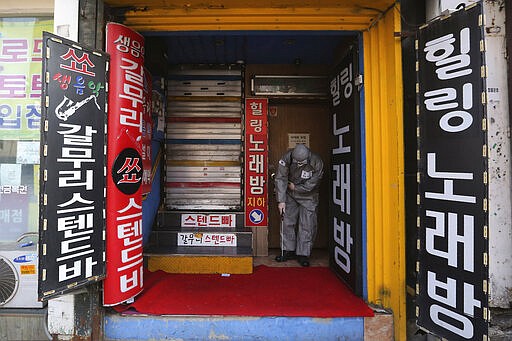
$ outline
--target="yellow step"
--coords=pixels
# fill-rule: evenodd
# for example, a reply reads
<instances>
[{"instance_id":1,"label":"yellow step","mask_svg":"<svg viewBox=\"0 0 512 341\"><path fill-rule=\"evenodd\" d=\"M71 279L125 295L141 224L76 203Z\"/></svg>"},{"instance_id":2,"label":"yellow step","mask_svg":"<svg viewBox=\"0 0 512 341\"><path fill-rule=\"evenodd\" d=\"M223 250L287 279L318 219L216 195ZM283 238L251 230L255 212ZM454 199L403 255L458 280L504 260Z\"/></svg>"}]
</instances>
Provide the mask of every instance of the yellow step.
<instances>
[{"instance_id":1,"label":"yellow step","mask_svg":"<svg viewBox=\"0 0 512 341\"><path fill-rule=\"evenodd\" d=\"M253 272L253 260L252 256L213 256L209 255L201 256L196 255L192 256L188 255L148 255L148 270L153 272L160 270L170 273L193 274L249 274Z\"/></svg>"}]
</instances>

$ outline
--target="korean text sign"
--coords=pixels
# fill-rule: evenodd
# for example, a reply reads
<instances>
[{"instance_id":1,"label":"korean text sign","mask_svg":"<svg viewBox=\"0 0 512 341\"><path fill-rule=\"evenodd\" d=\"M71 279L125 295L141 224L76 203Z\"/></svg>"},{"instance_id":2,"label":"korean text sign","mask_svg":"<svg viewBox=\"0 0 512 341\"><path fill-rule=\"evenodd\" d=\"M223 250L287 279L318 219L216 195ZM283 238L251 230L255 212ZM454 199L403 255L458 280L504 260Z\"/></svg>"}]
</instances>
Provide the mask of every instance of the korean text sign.
<instances>
[{"instance_id":1,"label":"korean text sign","mask_svg":"<svg viewBox=\"0 0 512 341\"><path fill-rule=\"evenodd\" d=\"M268 194L267 173L268 151L268 129L267 125L268 99L264 98L247 98L245 102L245 225L251 227L259 226L264 227L268 226Z\"/></svg>"},{"instance_id":2,"label":"korean text sign","mask_svg":"<svg viewBox=\"0 0 512 341\"><path fill-rule=\"evenodd\" d=\"M104 195L105 187L104 169L105 165L105 134L108 68L108 55L97 51L92 51L44 31L43 40L43 88L41 136L40 210L39 277L39 297L45 299L76 289L88 283L103 278L105 271L104 255L105 207Z\"/></svg>"},{"instance_id":3,"label":"korean text sign","mask_svg":"<svg viewBox=\"0 0 512 341\"><path fill-rule=\"evenodd\" d=\"M359 97L359 92L355 82L358 66L357 54L352 48L345 58L336 66L334 74L330 78L330 102L332 117L331 143L332 180L331 189L330 218L332 223L330 227L329 240L330 263L335 272L358 294L362 295L362 225L361 164L360 159L361 147Z\"/></svg>"},{"instance_id":4,"label":"korean text sign","mask_svg":"<svg viewBox=\"0 0 512 341\"><path fill-rule=\"evenodd\" d=\"M37 204L39 199L39 159L41 104L41 95L42 39L43 31L51 31L53 27L53 20L30 17L21 18L17 17L8 18L4 17L0 21L0 137L3 144L3 156L7 156L12 151L16 153L15 158L3 157L0 166L0 242L9 242L15 240L24 233L37 231L39 223L39 208Z\"/></svg>"},{"instance_id":5,"label":"korean text sign","mask_svg":"<svg viewBox=\"0 0 512 341\"><path fill-rule=\"evenodd\" d=\"M418 79L418 124L417 128L418 144L418 211L417 226L418 230L417 305L418 325L435 334L451 340L486 340L488 327L488 265L486 260L488 252L487 227L488 222L487 203L487 129L485 105L486 99L485 88L483 24L482 3L454 12L449 18L435 21L419 30L417 43Z\"/></svg>"},{"instance_id":6,"label":"korean text sign","mask_svg":"<svg viewBox=\"0 0 512 341\"><path fill-rule=\"evenodd\" d=\"M143 175L142 138L142 127L144 116L144 39L140 34L122 25L108 22L106 30L106 49L111 57L111 90L109 94L108 138L107 149L107 196L106 200L107 216L107 238L106 242L107 274L104 284L103 304L107 306L119 304L133 297L142 291L143 285L142 210L142 179Z\"/></svg>"},{"instance_id":7,"label":"korean text sign","mask_svg":"<svg viewBox=\"0 0 512 341\"><path fill-rule=\"evenodd\" d=\"M41 72L42 50L43 43L42 38L42 30L51 30L53 26L53 20L31 20L20 18L3 18L0 22L0 120L0 137L5 140L39 140L41 112L41 89L42 85Z\"/></svg>"},{"instance_id":8,"label":"korean text sign","mask_svg":"<svg viewBox=\"0 0 512 341\"><path fill-rule=\"evenodd\" d=\"M152 99L153 95L152 86L152 78L148 69L144 68L144 102L143 106L144 110L142 122L142 138L141 143L143 168L142 185L142 193L143 197L151 191L152 181L151 183L152 163L151 147L152 135L152 128L153 124L152 117Z\"/></svg>"}]
</instances>

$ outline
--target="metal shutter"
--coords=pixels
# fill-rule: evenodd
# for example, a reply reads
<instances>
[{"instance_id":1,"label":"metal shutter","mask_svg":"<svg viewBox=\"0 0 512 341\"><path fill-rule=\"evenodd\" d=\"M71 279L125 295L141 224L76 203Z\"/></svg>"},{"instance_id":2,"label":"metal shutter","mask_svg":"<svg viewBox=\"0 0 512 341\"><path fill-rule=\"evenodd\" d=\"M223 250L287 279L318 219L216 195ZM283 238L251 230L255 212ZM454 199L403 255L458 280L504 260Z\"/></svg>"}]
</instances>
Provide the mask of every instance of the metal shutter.
<instances>
[{"instance_id":1,"label":"metal shutter","mask_svg":"<svg viewBox=\"0 0 512 341\"><path fill-rule=\"evenodd\" d=\"M241 65L225 66L183 66L172 71L167 82L168 90L168 110L166 120L166 208L172 210L240 210L242 206L242 96L243 92L242 69Z\"/></svg>"}]
</instances>

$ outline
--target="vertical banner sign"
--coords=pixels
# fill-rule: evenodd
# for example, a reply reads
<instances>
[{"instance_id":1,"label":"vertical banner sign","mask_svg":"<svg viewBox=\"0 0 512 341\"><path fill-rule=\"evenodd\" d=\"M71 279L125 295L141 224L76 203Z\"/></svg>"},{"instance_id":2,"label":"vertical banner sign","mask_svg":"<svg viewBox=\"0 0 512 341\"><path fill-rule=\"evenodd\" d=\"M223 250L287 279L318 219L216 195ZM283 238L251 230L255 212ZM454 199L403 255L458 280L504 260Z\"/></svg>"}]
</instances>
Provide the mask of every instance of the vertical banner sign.
<instances>
[{"instance_id":1,"label":"vertical banner sign","mask_svg":"<svg viewBox=\"0 0 512 341\"><path fill-rule=\"evenodd\" d=\"M418 145L418 217L417 310L417 324L427 331L450 340L486 340L488 332L488 269L487 156L486 107L483 24L482 3L455 12L445 19L435 21L419 30L417 43Z\"/></svg>"},{"instance_id":2,"label":"vertical banner sign","mask_svg":"<svg viewBox=\"0 0 512 341\"><path fill-rule=\"evenodd\" d=\"M330 78L330 102L332 117L332 144L331 155L332 171L331 176L332 182L331 186L330 219L332 223L330 227L329 240L330 265L334 272L346 282L358 295L362 295L362 237L361 154L361 149L359 93L355 80L358 73L358 65L357 52L351 49L342 61L338 64Z\"/></svg>"},{"instance_id":3,"label":"vertical banner sign","mask_svg":"<svg viewBox=\"0 0 512 341\"><path fill-rule=\"evenodd\" d=\"M151 181L152 165L151 144L152 136L152 100L153 96L152 91L152 79L149 72L145 67L144 72L144 111L142 125L142 158L143 166L142 189L142 194L144 198L151 190L152 185Z\"/></svg>"},{"instance_id":4,"label":"vertical banner sign","mask_svg":"<svg viewBox=\"0 0 512 341\"><path fill-rule=\"evenodd\" d=\"M87 49L77 44L46 32L43 33L43 50L41 138L39 256L39 298L44 300L76 289L89 283L100 280L105 275L105 263L104 259L105 205L104 197L105 187L105 131L107 104L108 55Z\"/></svg>"},{"instance_id":5,"label":"vertical banner sign","mask_svg":"<svg viewBox=\"0 0 512 341\"><path fill-rule=\"evenodd\" d=\"M106 307L128 301L143 290L142 202L142 125L144 109L144 39L140 34L122 25L115 23L108 23L106 29L106 49L111 57L108 128L107 159L107 196L106 200L107 216L107 241L106 245L107 267L107 274L104 284L103 303Z\"/></svg>"},{"instance_id":6,"label":"vertical banner sign","mask_svg":"<svg viewBox=\"0 0 512 341\"><path fill-rule=\"evenodd\" d=\"M267 178L268 146L268 130L267 123L268 99L264 98L247 98L245 102L245 189L245 226L252 227L264 227L268 226L268 189Z\"/></svg>"}]
</instances>

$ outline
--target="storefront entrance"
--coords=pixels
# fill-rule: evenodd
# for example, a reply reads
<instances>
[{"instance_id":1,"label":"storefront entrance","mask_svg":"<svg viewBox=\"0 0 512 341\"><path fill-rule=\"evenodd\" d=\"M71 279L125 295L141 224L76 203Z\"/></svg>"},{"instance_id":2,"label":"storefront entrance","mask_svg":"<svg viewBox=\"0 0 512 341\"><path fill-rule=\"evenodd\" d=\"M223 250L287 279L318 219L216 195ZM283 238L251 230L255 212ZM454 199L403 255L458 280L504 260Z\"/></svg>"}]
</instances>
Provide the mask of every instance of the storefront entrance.
<instances>
[{"instance_id":1,"label":"storefront entrance","mask_svg":"<svg viewBox=\"0 0 512 341\"><path fill-rule=\"evenodd\" d=\"M328 1L322 3L319 9L307 5L296 12L295 6L289 3L277 8L269 2L258 3L258 8L229 1L218 7L189 4L184 7L158 8L156 2L128 8L114 1L107 1L108 5L115 7L111 17L152 39L202 36L209 36L213 44L205 44L203 39L191 39L193 48L178 39L173 51L167 51L167 43L159 43L168 59L163 66L185 63L200 63L215 64L241 61L249 71L251 65L269 64L279 68L283 65L294 67L300 65L322 65L328 69L336 64L332 56L340 41L331 44L328 49L313 47L335 35L339 39L344 31L360 37L357 43L361 48L360 65L365 64L364 96L367 100L364 110L366 135L360 138L366 142L362 147L367 157L367 182L363 184L368 191L363 210L368 217L364 246L368 253L363 261L363 297L384 307L392 308L397 317L396 334L398 339L402 339L403 327L402 311L405 307L402 290L403 280L403 216L402 173L403 165L401 129L401 80L399 42L396 38L399 31L399 12L394 10L395 5L386 1L369 2L363 1L357 5L346 5ZM308 63L307 58L289 58L280 61L278 52L287 51L283 44L298 46L301 50L307 50L318 58L332 58L329 62ZM254 45L249 45L247 40L238 40L241 49L228 49L222 36L234 38L234 29L239 36L259 34L261 39ZM282 98L268 103L278 118L281 112L298 111L288 99ZM280 48L264 48L270 39L291 32L294 36L280 42ZM246 50L265 55L266 62L249 60ZM275 245L275 230L270 230L270 234L258 239L268 241L267 249ZM299 35L309 35L313 43L295 44ZM283 151L269 148L271 162L275 162ZM288 147L289 137L287 132L286 140L277 143L279 149ZM184 51L188 52L181 60L173 62L171 58ZM234 51L242 53L227 59L218 56L225 56ZM274 145L274 138L282 135L282 131L275 135L271 130L270 141ZM311 147L318 143L316 138L310 136ZM302 131L290 131L298 138ZM271 215L269 230L275 224ZM306 100L304 106L317 105ZM269 203L269 209L274 209L276 204ZM318 247L323 248L320 234ZM204 53L210 53L210 59L204 57ZM328 154L328 149L323 149L320 153ZM292 130L301 126L289 125ZM270 129L277 127L270 122Z\"/></svg>"},{"instance_id":2,"label":"storefront entrance","mask_svg":"<svg viewBox=\"0 0 512 341\"><path fill-rule=\"evenodd\" d=\"M153 32L148 37L151 45L159 48L150 50L167 55L167 60L160 55L149 56L149 60L157 60L150 72L166 77L168 71L185 68L189 70L221 67L233 65L241 66L243 83L242 98L259 97L268 99L269 145L268 176L270 180L281 155L296 143L305 143L322 156L325 164L325 174L321 189L321 201L319 209L319 228L314 251L324 258L319 262L324 265L333 262L333 257L340 256L339 250L333 251L333 243L329 241L332 237L345 248L343 264L354 280L348 283L357 295L365 297L366 293L362 262L364 244L362 218L352 224L352 232L356 231L359 239L356 249L349 229L339 217L334 219L336 227L333 234L332 210L333 198L344 201L355 192L360 201L365 197L358 186L362 186L362 165L349 177L346 172L340 180L340 167L345 167L347 161L339 161L334 171L332 166L334 150L344 150L351 144L355 162L362 162L363 157L360 145L363 134L359 123L354 125L345 120L333 121L332 100L332 78L346 77L345 69L336 69L350 50L359 50L361 35L335 34L331 32L306 32L252 33L244 31L219 35L218 33L200 32L174 34L169 32L160 34ZM267 227L253 228L253 255L261 257L271 254L269 258L272 262L273 252L280 249L280 220L277 214L273 183L269 182L268 191L269 222ZM279 81L286 83L288 76L297 79L324 78L325 86L322 93L296 93L292 90L279 91ZM345 95L353 92L357 108L362 103L360 77L355 73L362 64L359 55L354 55L350 69L351 91L345 91ZM275 78L278 91L261 94L255 89L254 82L259 77ZM355 107L348 106L336 114L358 119L360 114ZM210 214L212 207L202 210L200 205L189 202L196 212ZM171 92L167 103L170 110L180 98L170 98L177 95ZM169 206L167 211L158 214L180 214L179 208ZM354 247L359 258L349 260L351 247L355 256ZM238 212L241 207L227 207L227 211ZM347 191L347 183L351 181L357 185ZM363 214L361 201L356 214ZM351 261L357 266L349 270ZM339 136L350 131L351 136ZM166 183L170 182L168 171L164 170L168 177ZM223 100L217 99L215 106Z\"/></svg>"},{"instance_id":3,"label":"storefront entrance","mask_svg":"<svg viewBox=\"0 0 512 341\"><path fill-rule=\"evenodd\" d=\"M223 34L206 32L182 33L154 32L147 36L149 71L154 74L172 78L176 77L173 70L189 70L185 77L194 77L209 70L225 68L229 73L215 77L229 79L238 68L243 79L242 98L256 97L268 100L268 184L268 226L253 228L253 256L266 256L271 249L280 249L280 218L277 213L272 175L282 154L297 143L304 143L321 156L325 164L318 218L318 232L314 248L327 252L330 222L329 215L331 171L332 117L330 110L329 78L335 65L347 52L348 47L356 42L356 36L344 33L324 32L240 32ZM185 152L179 150L178 143L183 143L183 137L190 139L207 138L210 144L231 142L238 126L233 125L223 133L217 129L219 120L232 120L236 113L227 115L223 105L234 106L240 99L233 100L233 93L209 91L207 81L204 81L204 94L168 89L167 114L167 156L165 164L166 184L181 186L177 193L175 188L166 189L173 197L165 199L165 208L170 211L185 212L190 209L207 213L213 210L243 212L243 204L236 205L236 198L232 194L230 202L223 201L228 194L222 194L226 188L222 183L215 193L220 199L216 202L208 201L207 189L202 195L195 194L196 202L191 194L183 192L183 176L195 176L173 171L177 166L198 165L198 159L203 167L212 164L223 167L225 180L215 178L217 185L229 178L237 179L240 184L245 180L238 170L238 176L230 169L240 165L232 147L224 145L200 147L201 156L189 146ZM276 89L263 94L253 85L261 77L271 78ZM201 136L199 131L191 126L187 128L181 121L193 118L202 120L201 130L205 129L206 135ZM297 84L309 82L313 85L302 84L302 88L298 90L290 86L284 90L291 77ZM211 96L208 109L200 108L197 103L206 103ZM205 111L212 112L211 120L206 117ZM178 131L182 125L188 130ZM213 79L211 74L204 78ZM225 111L218 114L213 111ZM174 118L176 115L187 116Z\"/></svg>"}]
</instances>

